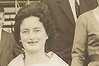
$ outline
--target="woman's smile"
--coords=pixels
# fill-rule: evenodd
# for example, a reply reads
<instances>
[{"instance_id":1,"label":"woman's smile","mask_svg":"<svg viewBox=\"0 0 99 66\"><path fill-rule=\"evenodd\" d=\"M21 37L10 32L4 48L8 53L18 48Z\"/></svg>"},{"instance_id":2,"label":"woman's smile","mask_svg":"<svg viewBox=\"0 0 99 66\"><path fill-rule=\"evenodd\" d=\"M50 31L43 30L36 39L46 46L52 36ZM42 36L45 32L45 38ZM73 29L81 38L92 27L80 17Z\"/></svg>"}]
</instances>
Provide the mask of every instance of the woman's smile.
<instances>
[{"instance_id":1,"label":"woman's smile","mask_svg":"<svg viewBox=\"0 0 99 66\"><path fill-rule=\"evenodd\" d=\"M29 45L39 44L38 43L38 41L31 41L27 42Z\"/></svg>"}]
</instances>

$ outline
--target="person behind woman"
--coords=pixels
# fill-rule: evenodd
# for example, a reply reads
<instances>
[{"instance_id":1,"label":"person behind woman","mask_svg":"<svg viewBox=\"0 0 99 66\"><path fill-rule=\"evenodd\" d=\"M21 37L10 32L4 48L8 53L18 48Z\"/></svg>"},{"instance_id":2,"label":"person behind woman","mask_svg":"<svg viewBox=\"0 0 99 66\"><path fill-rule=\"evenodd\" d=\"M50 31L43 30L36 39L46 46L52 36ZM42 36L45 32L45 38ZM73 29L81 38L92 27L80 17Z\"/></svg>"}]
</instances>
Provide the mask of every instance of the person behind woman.
<instances>
[{"instance_id":1,"label":"person behind woman","mask_svg":"<svg viewBox=\"0 0 99 66\"><path fill-rule=\"evenodd\" d=\"M75 34L73 47L72 52L72 62L71 66L84 66L85 59L85 55L88 54L89 58L90 62L89 60L88 66L99 66L99 5L98 7L92 10L85 13L79 17L77 22L76 25ZM96 1L99 3L99 0Z\"/></svg>"},{"instance_id":2,"label":"person behind woman","mask_svg":"<svg viewBox=\"0 0 99 66\"><path fill-rule=\"evenodd\" d=\"M54 22L51 18L49 14L49 11L47 7L44 3L40 2L35 2L31 4L23 7L24 8L20 9L15 18L15 24L14 28L15 30L14 35L16 39L16 40L18 43L22 43L24 51L24 52L11 61L9 65L7 66L70 66L66 63L59 57L54 53L53 52L45 53L45 49L44 51L46 42L49 38L54 38L55 34L55 26Z\"/></svg>"}]
</instances>

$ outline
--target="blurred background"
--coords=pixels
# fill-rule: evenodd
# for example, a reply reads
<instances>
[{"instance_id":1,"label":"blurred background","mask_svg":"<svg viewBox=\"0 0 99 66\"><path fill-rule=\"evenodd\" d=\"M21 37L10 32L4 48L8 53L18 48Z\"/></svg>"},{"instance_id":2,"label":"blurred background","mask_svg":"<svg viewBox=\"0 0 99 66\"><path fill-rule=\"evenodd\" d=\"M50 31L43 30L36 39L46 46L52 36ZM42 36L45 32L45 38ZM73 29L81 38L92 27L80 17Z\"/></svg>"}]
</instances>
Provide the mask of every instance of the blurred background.
<instances>
[{"instance_id":1,"label":"blurred background","mask_svg":"<svg viewBox=\"0 0 99 66\"><path fill-rule=\"evenodd\" d=\"M40 1L38 0L0 0L0 6L2 6L3 7L5 11L5 16L4 14L5 20L3 28L5 30L8 32L12 33L14 31L13 27L15 22L14 17L15 19L15 16L20 8L23 6L27 5L33 2Z\"/></svg>"}]
</instances>

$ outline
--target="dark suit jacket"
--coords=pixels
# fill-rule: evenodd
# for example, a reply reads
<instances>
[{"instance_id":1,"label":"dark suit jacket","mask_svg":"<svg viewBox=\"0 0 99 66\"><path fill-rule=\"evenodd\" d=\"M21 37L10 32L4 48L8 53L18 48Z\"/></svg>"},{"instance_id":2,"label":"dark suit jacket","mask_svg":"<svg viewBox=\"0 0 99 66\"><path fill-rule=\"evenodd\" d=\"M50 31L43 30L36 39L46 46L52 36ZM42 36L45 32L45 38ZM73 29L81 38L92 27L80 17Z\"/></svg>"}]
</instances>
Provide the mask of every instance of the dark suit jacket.
<instances>
[{"instance_id":1,"label":"dark suit jacket","mask_svg":"<svg viewBox=\"0 0 99 66\"><path fill-rule=\"evenodd\" d=\"M48 40L48 43L46 45L46 52L48 51L52 51L59 55L61 58L69 64L71 63L71 53L73 41L75 28L75 21L71 10L70 5L68 0L41 0L44 2L48 5L50 12L52 17L55 22L57 29L57 33L56 38ZM92 2L96 0L81 0L80 5L81 3L80 10L80 14L81 14L87 11L96 7L97 5L96 3L98 2Z\"/></svg>"},{"instance_id":2,"label":"dark suit jacket","mask_svg":"<svg viewBox=\"0 0 99 66\"><path fill-rule=\"evenodd\" d=\"M14 38L12 34L7 32L3 30L2 31L1 36L0 49L0 66L7 66L8 63L12 60L13 56L12 53L13 55L13 51L15 43L15 42Z\"/></svg>"}]
</instances>

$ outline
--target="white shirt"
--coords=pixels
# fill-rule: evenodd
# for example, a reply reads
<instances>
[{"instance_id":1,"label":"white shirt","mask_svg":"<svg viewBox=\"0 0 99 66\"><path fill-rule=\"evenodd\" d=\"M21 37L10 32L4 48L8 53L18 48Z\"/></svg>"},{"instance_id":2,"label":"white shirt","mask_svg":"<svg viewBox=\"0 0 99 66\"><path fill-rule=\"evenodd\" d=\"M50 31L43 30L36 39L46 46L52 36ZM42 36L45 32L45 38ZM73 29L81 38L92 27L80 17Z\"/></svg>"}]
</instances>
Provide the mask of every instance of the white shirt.
<instances>
[{"instance_id":1,"label":"white shirt","mask_svg":"<svg viewBox=\"0 0 99 66\"><path fill-rule=\"evenodd\" d=\"M70 5L74 18L76 23L77 17L75 7L75 0L69 0ZM76 0L79 5L80 5L79 0Z\"/></svg>"}]
</instances>

